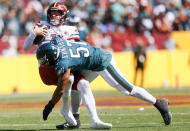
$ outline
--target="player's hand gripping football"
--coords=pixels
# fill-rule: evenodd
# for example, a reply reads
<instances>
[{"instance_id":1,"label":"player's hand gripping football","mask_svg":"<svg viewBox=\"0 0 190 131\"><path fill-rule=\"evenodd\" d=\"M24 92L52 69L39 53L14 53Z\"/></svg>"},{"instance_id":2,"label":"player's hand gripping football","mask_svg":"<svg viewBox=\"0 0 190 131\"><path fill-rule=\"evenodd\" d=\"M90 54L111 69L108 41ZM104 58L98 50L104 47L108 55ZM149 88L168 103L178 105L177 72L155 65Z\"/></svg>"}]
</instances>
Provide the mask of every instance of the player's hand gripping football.
<instances>
[{"instance_id":1,"label":"player's hand gripping football","mask_svg":"<svg viewBox=\"0 0 190 131\"><path fill-rule=\"evenodd\" d=\"M47 105L45 107L43 111L43 119L46 120L47 120L48 117L54 107L53 103L50 101L49 101Z\"/></svg>"},{"instance_id":2,"label":"player's hand gripping football","mask_svg":"<svg viewBox=\"0 0 190 131\"><path fill-rule=\"evenodd\" d=\"M42 35L44 38L47 34L48 30L48 26L44 25L35 25L33 31L35 35Z\"/></svg>"}]
</instances>

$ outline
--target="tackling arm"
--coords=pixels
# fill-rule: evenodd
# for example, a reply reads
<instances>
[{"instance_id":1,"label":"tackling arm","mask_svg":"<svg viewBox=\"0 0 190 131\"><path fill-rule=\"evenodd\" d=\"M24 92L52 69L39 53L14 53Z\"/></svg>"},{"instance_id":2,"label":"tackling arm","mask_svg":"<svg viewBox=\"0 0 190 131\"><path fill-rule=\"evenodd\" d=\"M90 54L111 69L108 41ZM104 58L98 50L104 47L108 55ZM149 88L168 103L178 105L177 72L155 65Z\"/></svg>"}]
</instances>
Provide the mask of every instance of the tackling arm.
<instances>
[{"instance_id":1,"label":"tackling arm","mask_svg":"<svg viewBox=\"0 0 190 131\"><path fill-rule=\"evenodd\" d=\"M57 104L57 103L60 99L62 95L63 94L67 84L69 82L70 78L70 72L71 68L70 68L66 71L68 72L63 73L65 74L63 75L58 78L58 82L57 87L54 92L51 100L50 100L54 105Z\"/></svg>"},{"instance_id":2,"label":"tackling arm","mask_svg":"<svg viewBox=\"0 0 190 131\"><path fill-rule=\"evenodd\" d=\"M48 117L55 105L57 104L61 97L64 92L65 89L67 84L68 84L69 81L73 81L74 80L72 76L72 79L70 79L70 72L71 68L69 68L64 74L60 76L58 81L57 88L55 90L51 99L45 107L43 111L43 119L46 120L47 120Z\"/></svg>"}]
</instances>

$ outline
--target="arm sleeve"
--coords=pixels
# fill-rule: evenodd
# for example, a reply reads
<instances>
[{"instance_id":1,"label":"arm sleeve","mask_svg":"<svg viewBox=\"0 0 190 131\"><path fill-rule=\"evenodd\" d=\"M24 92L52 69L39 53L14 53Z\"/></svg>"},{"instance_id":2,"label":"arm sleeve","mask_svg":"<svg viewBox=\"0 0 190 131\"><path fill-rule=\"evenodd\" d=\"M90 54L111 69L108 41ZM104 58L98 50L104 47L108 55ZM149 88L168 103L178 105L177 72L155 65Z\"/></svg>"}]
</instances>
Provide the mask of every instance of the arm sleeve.
<instances>
[{"instance_id":1,"label":"arm sleeve","mask_svg":"<svg viewBox=\"0 0 190 131\"><path fill-rule=\"evenodd\" d=\"M30 33L26 38L23 46L24 50L28 50L33 46L33 42L36 36L33 32L32 30Z\"/></svg>"}]
</instances>

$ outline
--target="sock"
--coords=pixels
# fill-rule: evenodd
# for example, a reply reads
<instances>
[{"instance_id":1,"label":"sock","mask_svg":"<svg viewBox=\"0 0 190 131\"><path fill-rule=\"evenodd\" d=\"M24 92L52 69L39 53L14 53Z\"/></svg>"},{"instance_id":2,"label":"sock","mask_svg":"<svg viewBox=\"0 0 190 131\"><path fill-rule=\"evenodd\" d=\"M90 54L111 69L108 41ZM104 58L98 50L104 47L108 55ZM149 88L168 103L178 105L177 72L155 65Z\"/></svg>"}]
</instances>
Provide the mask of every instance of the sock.
<instances>
[{"instance_id":1,"label":"sock","mask_svg":"<svg viewBox=\"0 0 190 131\"><path fill-rule=\"evenodd\" d=\"M69 97L71 93L71 88L72 82L69 82L66 87L62 96L62 106L60 110L61 113L69 124L75 126L77 125L77 123L70 109L69 101Z\"/></svg>"},{"instance_id":2,"label":"sock","mask_svg":"<svg viewBox=\"0 0 190 131\"><path fill-rule=\"evenodd\" d=\"M80 112L80 105L82 104L81 93L80 91L76 90L72 90L71 93L71 99L72 113L75 114L79 114Z\"/></svg>"},{"instance_id":3,"label":"sock","mask_svg":"<svg viewBox=\"0 0 190 131\"><path fill-rule=\"evenodd\" d=\"M82 99L84 103L84 104L86 107L90 115L92 122L95 122L100 121L100 120L97 114L96 109L95 100L91 90L89 82L86 80L80 80L77 87L79 91L80 89L81 93Z\"/></svg>"},{"instance_id":4,"label":"sock","mask_svg":"<svg viewBox=\"0 0 190 131\"><path fill-rule=\"evenodd\" d=\"M130 95L131 95L140 99L148 102L152 104L155 104L156 102L156 98L153 96L143 88L142 88L135 86L134 86L133 90L132 90Z\"/></svg>"}]
</instances>

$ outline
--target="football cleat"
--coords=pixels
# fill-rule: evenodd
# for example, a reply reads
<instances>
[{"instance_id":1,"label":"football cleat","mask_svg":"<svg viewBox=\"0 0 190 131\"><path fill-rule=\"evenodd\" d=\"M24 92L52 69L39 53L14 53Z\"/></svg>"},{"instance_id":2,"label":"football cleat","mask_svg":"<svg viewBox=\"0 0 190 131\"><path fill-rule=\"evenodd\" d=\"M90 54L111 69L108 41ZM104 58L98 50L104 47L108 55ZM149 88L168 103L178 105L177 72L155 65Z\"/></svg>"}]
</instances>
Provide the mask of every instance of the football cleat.
<instances>
[{"instance_id":1,"label":"football cleat","mask_svg":"<svg viewBox=\"0 0 190 131\"><path fill-rule=\"evenodd\" d=\"M76 126L69 125L69 123L67 122L64 123L56 126L57 129L62 130L66 130L77 129L81 126L76 125Z\"/></svg>"},{"instance_id":2,"label":"football cleat","mask_svg":"<svg viewBox=\"0 0 190 131\"><path fill-rule=\"evenodd\" d=\"M108 123L105 123L101 121L97 121L99 122L92 122L90 125L90 129L94 130L107 129L111 129L112 128L112 124Z\"/></svg>"},{"instance_id":3,"label":"football cleat","mask_svg":"<svg viewBox=\"0 0 190 131\"><path fill-rule=\"evenodd\" d=\"M71 125L67 122L64 123L56 126L57 129L62 130L67 130L76 129L80 128L80 124L81 126L80 121L79 114L73 114L74 117L77 123L77 125L75 126Z\"/></svg>"},{"instance_id":4,"label":"football cleat","mask_svg":"<svg viewBox=\"0 0 190 131\"><path fill-rule=\"evenodd\" d=\"M160 112L165 124L166 125L170 125L172 120L172 115L170 111L169 110L169 104L167 99L160 99L155 101L157 102L153 105L160 111L158 112Z\"/></svg>"}]
</instances>

